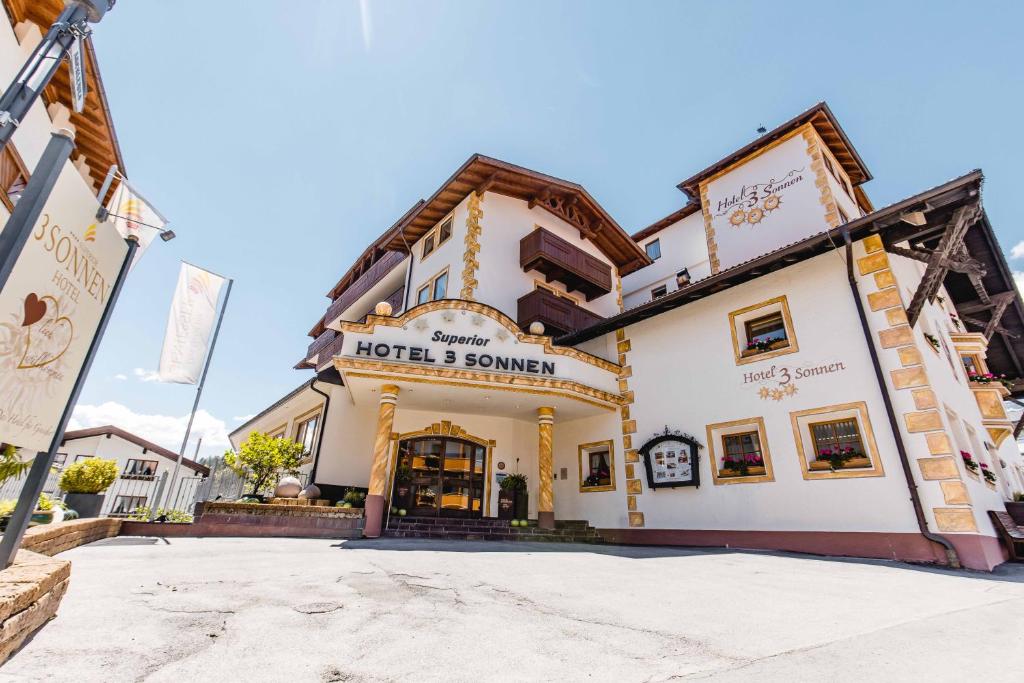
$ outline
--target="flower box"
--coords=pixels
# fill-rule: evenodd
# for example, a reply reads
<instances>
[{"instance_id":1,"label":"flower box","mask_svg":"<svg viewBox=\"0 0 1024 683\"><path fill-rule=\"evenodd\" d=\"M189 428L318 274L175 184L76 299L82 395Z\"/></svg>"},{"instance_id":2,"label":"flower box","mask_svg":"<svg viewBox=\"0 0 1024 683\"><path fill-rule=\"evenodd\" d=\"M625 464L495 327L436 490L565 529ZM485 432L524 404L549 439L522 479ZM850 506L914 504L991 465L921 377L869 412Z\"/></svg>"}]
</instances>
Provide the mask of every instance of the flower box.
<instances>
[{"instance_id":1,"label":"flower box","mask_svg":"<svg viewBox=\"0 0 1024 683\"><path fill-rule=\"evenodd\" d=\"M785 339L779 339L781 340L776 340L768 345L767 348L748 348L741 352L741 357L745 358L772 351L788 347L790 343Z\"/></svg>"},{"instance_id":2,"label":"flower box","mask_svg":"<svg viewBox=\"0 0 1024 683\"><path fill-rule=\"evenodd\" d=\"M749 466L747 469L747 474L743 475L739 469L725 468L719 470L719 478L752 476L762 476L766 474L766 467L762 466Z\"/></svg>"},{"instance_id":3,"label":"flower box","mask_svg":"<svg viewBox=\"0 0 1024 683\"><path fill-rule=\"evenodd\" d=\"M845 460L837 469L848 469L871 468L871 459L866 456L856 456ZM825 459L821 459L813 461L809 465L810 471L827 471L833 469L829 460Z\"/></svg>"}]
</instances>

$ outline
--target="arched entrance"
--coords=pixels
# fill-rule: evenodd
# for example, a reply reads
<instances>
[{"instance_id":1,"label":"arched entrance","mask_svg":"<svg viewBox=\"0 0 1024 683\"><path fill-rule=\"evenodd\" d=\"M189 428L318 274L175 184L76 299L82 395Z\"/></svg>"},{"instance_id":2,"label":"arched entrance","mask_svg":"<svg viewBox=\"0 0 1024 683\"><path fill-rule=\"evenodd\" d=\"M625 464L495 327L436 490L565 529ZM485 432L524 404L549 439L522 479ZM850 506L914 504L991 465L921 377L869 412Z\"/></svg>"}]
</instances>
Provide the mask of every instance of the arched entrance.
<instances>
[{"instance_id":1,"label":"arched entrance","mask_svg":"<svg viewBox=\"0 0 1024 683\"><path fill-rule=\"evenodd\" d=\"M450 436L422 436L399 441L392 505L407 510L407 514L415 516L477 517L483 516L487 447L475 442Z\"/></svg>"}]
</instances>

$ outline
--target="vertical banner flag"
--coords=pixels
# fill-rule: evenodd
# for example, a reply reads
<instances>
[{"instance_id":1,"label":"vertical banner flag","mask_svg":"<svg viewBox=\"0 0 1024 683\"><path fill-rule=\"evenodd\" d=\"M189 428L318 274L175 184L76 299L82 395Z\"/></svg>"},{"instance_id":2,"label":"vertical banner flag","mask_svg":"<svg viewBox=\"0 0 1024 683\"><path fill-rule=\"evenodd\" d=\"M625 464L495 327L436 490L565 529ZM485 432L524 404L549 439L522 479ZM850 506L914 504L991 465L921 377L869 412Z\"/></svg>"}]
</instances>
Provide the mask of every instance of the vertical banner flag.
<instances>
[{"instance_id":1,"label":"vertical banner flag","mask_svg":"<svg viewBox=\"0 0 1024 683\"><path fill-rule=\"evenodd\" d=\"M107 208L110 219L123 238L135 237L138 241L138 246L132 265L136 264L153 240L167 225L166 219L133 189L123 177Z\"/></svg>"},{"instance_id":2,"label":"vertical banner flag","mask_svg":"<svg viewBox=\"0 0 1024 683\"><path fill-rule=\"evenodd\" d=\"M216 311L220 290L225 282L224 278L187 263L183 262L171 307L160 360L159 375L161 381L186 384L196 384L201 373L216 315Z\"/></svg>"},{"instance_id":3,"label":"vertical banner flag","mask_svg":"<svg viewBox=\"0 0 1024 683\"><path fill-rule=\"evenodd\" d=\"M83 365L129 248L110 222L96 222L99 204L69 163L62 172L0 296L0 439L20 447L47 452Z\"/></svg>"}]
</instances>

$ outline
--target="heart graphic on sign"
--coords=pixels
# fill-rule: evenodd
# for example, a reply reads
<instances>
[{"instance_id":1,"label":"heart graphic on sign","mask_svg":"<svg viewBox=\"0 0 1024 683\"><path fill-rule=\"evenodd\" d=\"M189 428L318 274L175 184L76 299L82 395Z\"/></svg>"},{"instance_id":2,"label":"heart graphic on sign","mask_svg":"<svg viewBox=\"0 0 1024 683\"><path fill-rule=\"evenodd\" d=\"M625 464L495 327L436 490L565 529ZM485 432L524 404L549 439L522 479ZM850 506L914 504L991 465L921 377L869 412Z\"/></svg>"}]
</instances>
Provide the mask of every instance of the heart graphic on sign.
<instances>
[{"instance_id":1,"label":"heart graphic on sign","mask_svg":"<svg viewBox=\"0 0 1024 683\"><path fill-rule=\"evenodd\" d=\"M29 293L26 297L24 303L24 317L22 325L24 327L30 326L42 319L47 310L46 303L40 300L35 293Z\"/></svg>"},{"instance_id":2,"label":"heart graphic on sign","mask_svg":"<svg viewBox=\"0 0 1024 683\"><path fill-rule=\"evenodd\" d=\"M40 368L55 362L65 354L73 339L73 324L69 318L60 314L59 303L54 297L47 295L39 297L31 293L25 300L26 320L33 320L22 325L29 328L24 351L16 369ZM53 317L45 320L36 327L32 327L43 318L50 307L45 303L48 299L52 304ZM34 304L31 308L33 317L29 315L30 307L30 298ZM36 316L39 311L41 306L42 312Z\"/></svg>"}]
</instances>

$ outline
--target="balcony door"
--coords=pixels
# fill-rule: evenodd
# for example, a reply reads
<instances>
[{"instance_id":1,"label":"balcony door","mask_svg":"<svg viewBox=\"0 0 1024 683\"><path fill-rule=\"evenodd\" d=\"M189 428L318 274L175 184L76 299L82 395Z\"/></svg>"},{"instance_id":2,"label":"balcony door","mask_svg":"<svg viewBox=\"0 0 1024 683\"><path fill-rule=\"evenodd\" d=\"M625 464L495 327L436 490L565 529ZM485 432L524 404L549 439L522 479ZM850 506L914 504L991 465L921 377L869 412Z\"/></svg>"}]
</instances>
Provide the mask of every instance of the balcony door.
<instances>
[{"instance_id":1,"label":"balcony door","mask_svg":"<svg viewBox=\"0 0 1024 683\"><path fill-rule=\"evenodd\" d=\"M481 517L483 513L483 503L486 451L485 447L469 441L447 437L423 437L400 441L398 466L408 465L412 471L409 516Z\"/></svg>"}]
</instances>

